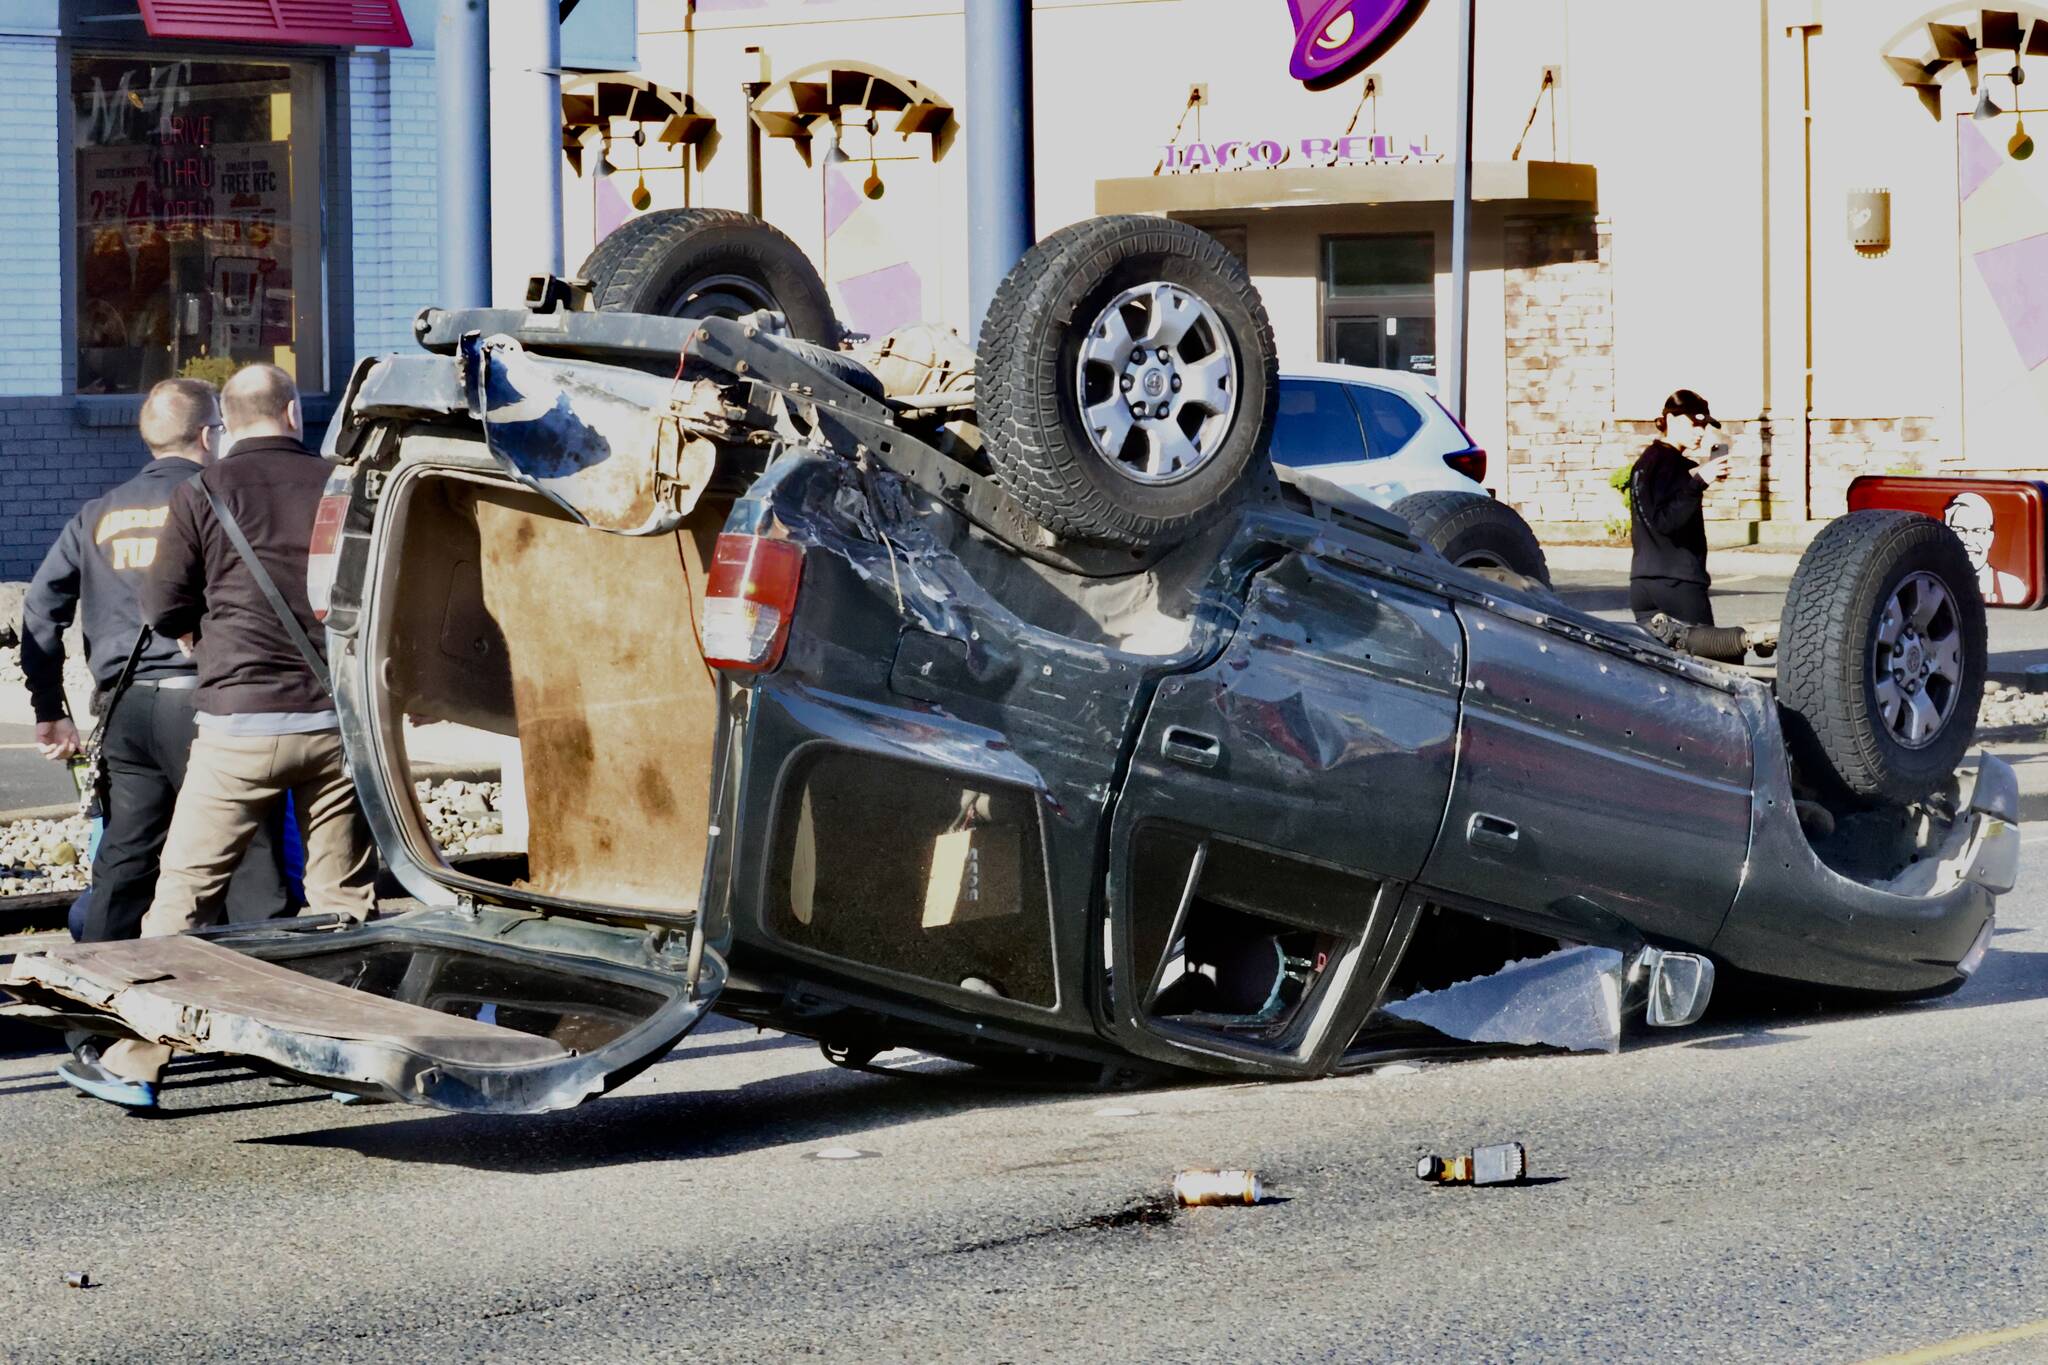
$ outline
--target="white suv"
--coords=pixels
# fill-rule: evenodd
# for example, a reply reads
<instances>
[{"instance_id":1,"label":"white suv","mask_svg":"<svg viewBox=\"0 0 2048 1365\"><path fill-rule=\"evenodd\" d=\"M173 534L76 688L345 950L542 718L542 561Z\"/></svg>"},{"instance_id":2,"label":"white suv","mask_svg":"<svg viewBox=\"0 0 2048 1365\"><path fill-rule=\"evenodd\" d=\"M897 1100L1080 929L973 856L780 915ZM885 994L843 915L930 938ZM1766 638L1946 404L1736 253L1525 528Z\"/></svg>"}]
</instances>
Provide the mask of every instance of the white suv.
<instances>
[{"instance_id":1,"label":"white suv","mask_svg":"<svg viewBox=\"0 0 2048 1365\"><path fill-rule=\"evenodd\" d=\"M1271 461L1284 468L1309 472L1375 504L1389 507L1414 493L1437 491L1487 494L1483 483L1488 457L1435 397L1434 385L1423 377L1400 371L1321 363L1298 366L1280 377L1276 423L1270 441Z\"/></svg>"}]
</instances>

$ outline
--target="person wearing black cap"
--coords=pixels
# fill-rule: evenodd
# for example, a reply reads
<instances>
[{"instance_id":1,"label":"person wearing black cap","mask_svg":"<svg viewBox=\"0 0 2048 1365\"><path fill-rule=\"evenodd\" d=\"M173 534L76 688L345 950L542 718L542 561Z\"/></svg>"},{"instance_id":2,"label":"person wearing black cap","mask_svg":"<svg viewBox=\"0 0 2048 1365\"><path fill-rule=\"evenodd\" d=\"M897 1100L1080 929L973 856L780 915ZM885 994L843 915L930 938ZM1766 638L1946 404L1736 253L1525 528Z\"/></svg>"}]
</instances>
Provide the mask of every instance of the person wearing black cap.
<instances>
[{"instance_id":1,"label":"person wearing black cap","mask_svg":"<svg viewBox=\"0 0 2048 1365\"><path fill-rule=\"evenodd\" d=\"M1704 398L1690 389L1679 389L1666 400L1658 424L1661 435L1637 458L1630 477L1632 562L1629 605L1638 623L1646 623L1659 612L1683 624L1714 625L1706 563L1707 548L1702 502L1706 488L1726 475L1726 455L1718 453L1697 462L1693 458L1705 444L1710 431L1721 428Z\"/></svg>"}]
</instances>

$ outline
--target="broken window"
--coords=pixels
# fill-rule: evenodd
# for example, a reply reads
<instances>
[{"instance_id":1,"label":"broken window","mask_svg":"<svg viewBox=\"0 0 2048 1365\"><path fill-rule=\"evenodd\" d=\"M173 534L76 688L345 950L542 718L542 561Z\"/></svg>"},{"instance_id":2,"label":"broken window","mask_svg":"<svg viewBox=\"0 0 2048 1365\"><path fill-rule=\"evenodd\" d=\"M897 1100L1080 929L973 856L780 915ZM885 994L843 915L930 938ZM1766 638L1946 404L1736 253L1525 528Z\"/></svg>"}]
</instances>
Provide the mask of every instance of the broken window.
<instances>
[{"instance_id":1,"label":"broken window","mask_svg":"<svg viewBox=\"0 0 2048 1365\"><path fill-rule=\"evenodd\" d=\"M1034 793L1012 789L963 787L955 775L870 755L836 752L816 758L789 787L781 810L767 914L771 931L797 946L972 991L1048 1007L1056 1003L1051 925Z\"/></svg>"}]
</instances>

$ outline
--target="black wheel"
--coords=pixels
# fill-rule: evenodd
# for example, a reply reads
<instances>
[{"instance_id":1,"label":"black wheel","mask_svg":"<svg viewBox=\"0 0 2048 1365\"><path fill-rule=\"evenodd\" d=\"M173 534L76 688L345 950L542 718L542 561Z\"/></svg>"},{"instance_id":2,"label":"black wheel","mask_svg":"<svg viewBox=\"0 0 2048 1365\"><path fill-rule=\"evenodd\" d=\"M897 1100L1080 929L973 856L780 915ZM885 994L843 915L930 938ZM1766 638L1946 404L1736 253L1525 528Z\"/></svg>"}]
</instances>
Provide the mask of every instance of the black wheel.
<instances>
[{"instance_id":1,"label":"black wheel","mask_svg":"<svg viewBox=\"0 0 2048 1365\"><path fill-rule=\"evenodd\" d=\"M1219 518L1244 495L1251 469L1270 432L1278 380L1271 323L1242 263L1215 239L1188 225L1149 216L1118 216L1076 224L1040 242L1006 278L984 322L978 359L979 417L989 459L1005 487L1038 520L1059 534L1097 543L1136 547L1171 544Z\"/></svg>"},{"instance_id":2,"label":"black wheel","mask_svg":"<svg viewBox=\"0 0 2048 1365\"><path fill-rule=\"evenodd\" d=\"M1432 546L1453 564L1466 568L1505 569L1548 586L1550 582L1546 557L1531 527L1513 508L1484 495L1453 491L1429 491L1411 495L1396 502L1390 510L1407 520L1416 539Z\"/></svg>"},{"instance_id":3,"label":"black wheel","mask_svg":"<svg viewBox=\"0 0 2048 1365\"><path fill-rule=\"evenodd\" d=\"M594 306L601 311L637 312L669 316L708 316L734 318L766 308L782 313L797 338L835 348L842 336L822 279L802 251L777 228L748 215L731 211L693 208L656 211L626 223L598 244L579 272L591 283Z\"/></svg>"},{"instance_id":4,"label":"black wheel","mask_svg":"<svg viewBox=\"0 0 2048 1365\"><path fill-rule=\"evenodd\" d=\"M1781 619L1778 701L1788 743L1803 772L1869 802L1903 804L1923 798L1953 773L1974 737L1986 671L1986 618L1973 567L1961 542L1947 527L1928 517L1902 511L1861 511L1839 518L1826 527L1804 553L1789 590Z\"/></svg>"}]
</instances>

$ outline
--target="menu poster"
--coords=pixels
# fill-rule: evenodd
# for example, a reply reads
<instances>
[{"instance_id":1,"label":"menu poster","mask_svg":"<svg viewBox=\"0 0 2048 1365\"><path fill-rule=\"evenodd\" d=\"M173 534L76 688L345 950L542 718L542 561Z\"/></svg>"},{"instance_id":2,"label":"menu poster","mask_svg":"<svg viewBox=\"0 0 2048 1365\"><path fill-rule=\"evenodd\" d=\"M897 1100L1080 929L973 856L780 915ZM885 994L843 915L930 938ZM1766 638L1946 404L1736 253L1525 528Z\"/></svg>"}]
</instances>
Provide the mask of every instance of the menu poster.
<instances>
[{"instance_id":1,"label":"menu poster","mask_svg":"<svg viewBox=\"0 0 2048 1365\"><path fill-rule=\"evenodd\" d=\"M84 308L81 342L88 347L174 347L182 354L228 355L235 351L293 343L289 143L271 142L87 147L79 150L77 184Z\"/></svg>"}]
</instances>

